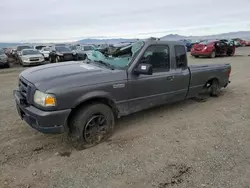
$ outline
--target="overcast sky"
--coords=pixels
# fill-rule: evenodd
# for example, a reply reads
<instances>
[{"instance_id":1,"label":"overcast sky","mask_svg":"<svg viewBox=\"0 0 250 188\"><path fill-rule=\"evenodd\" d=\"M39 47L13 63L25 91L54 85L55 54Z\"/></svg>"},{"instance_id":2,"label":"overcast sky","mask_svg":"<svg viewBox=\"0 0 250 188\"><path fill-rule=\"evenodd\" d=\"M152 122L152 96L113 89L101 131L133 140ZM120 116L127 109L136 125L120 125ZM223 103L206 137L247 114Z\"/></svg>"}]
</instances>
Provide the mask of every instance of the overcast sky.
<instances>
[{"instance_id":1,"label":"overcast sky","mask_svg":"<svg viewBox=\"0 0 250 188\"><path fill-rule=\"evenodd\" d=\"M201 35L214 34L231 31L250 30L250 0L156 0L152 1L146 0L72 0L14 0L10 1L6 0L0 0L0 42L39 41L43 42L52 41L72 41L84 38L93 37L121 37L128 38L135 37L140 38L152 36L159 37L171 33L175 33L183 35Z\"/></svg>"}]
</instances>

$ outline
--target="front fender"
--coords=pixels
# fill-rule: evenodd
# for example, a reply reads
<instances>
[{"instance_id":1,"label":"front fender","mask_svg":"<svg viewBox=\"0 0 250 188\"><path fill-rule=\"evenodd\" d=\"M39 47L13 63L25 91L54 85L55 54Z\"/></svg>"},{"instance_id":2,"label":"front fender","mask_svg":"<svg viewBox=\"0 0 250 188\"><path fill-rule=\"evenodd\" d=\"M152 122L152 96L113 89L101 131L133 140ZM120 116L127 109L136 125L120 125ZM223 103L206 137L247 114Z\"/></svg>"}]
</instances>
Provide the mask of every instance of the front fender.
<instances>
[{"instance_id":1,"label":"front fender","mask_svg":"<svg viewBox=\"0 0 250 188\"><path fill-rule=\"evenodd\" d=\"M78 99L76 101L74 105L74 107L75 107L81 104L82 103L87 101L90 100L97 98L104 98L114 102L110 93L103 91L92 91L94 92L90 92L83 95Z\"/></svg>"}]
</instances>

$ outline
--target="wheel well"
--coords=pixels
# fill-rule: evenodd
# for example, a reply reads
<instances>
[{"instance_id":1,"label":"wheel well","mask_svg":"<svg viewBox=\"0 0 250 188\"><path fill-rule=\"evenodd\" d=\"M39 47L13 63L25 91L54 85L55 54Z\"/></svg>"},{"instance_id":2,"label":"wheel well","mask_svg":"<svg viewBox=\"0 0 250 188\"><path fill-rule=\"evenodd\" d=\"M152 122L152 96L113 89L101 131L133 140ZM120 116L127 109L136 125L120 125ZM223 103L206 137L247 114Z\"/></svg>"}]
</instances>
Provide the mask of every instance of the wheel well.
<instances>
[{"instance_id":1,"label":"wheel well","mask_svg":"<svg viewBox=\"0 0 250 188\"><path fill-rule=\"evenodd\" d=\"M204 87L208 87L208 83L209 84L209 88L213 82L216 81L219 83L219 79L217 78L212 78L208 80L204 86Z\"/></svg>"},{"instance_id":2,"label":"wheel well","mask_svg":"<svg viewBox=\"0 0 250 188\"><path fill-rule=\"evenodd\" d=\"M108 106L112 109L113 112L115 117L117 117L119 112L115 104L112 100L102 97L96 97L94 98L89 99L85 101L84 101L76 106L76 107L73 108L68 118L67 122L68 124L71 120L71 119L79 109L83 106L84 106L96 103L100 103L104 104Z\"/></svg>"}]
</instances>

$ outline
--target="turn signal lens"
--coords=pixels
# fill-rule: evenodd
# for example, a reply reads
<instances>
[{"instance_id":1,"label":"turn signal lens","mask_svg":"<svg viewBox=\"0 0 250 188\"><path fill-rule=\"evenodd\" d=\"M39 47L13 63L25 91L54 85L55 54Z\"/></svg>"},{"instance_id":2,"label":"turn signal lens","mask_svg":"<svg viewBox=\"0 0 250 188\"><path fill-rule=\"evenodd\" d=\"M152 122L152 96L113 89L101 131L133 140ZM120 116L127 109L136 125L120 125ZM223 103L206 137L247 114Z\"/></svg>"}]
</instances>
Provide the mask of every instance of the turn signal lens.
<instances>
[{"instance_id":1,"label":"turn signal lens","mask_svg":"<svg viewBox=\"0 0 250 188\"><path fill-rule=\"evenodd\" d=\"M52 96L47 96L45 99L45 106L55 106L56 104L56 99Z\"/></svg>"}]
</instances>

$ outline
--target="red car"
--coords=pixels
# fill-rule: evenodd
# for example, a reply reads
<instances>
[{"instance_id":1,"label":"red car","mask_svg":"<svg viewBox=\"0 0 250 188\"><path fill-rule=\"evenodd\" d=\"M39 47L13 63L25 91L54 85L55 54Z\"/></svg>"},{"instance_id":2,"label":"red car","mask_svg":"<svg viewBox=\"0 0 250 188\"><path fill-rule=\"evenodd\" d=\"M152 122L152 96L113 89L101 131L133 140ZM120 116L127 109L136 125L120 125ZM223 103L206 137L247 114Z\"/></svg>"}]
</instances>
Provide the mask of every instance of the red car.
<instances>
[{"instance_id":1,"label":"red car","mask_svg":"<svg viewBox=\"0 0 250 188\"><path fill-rule=\"evenodd\" d=\"M191 50L191 55L197 58L198 57L209 57L213 58L217 56L233 56L235 53L235 46L233 41L223 40L206 40L194 45Z\"/></svg>"},{"instance_id":2,"label":"red car","mask_svg":"<svg viewBox=\"0 0 250 188\"><path fill-rule=\"evenodd\" d=\"M246 41L246 46L250 46L250 39L249 39L247 40Z\"/></svg>"}]
</instances>

